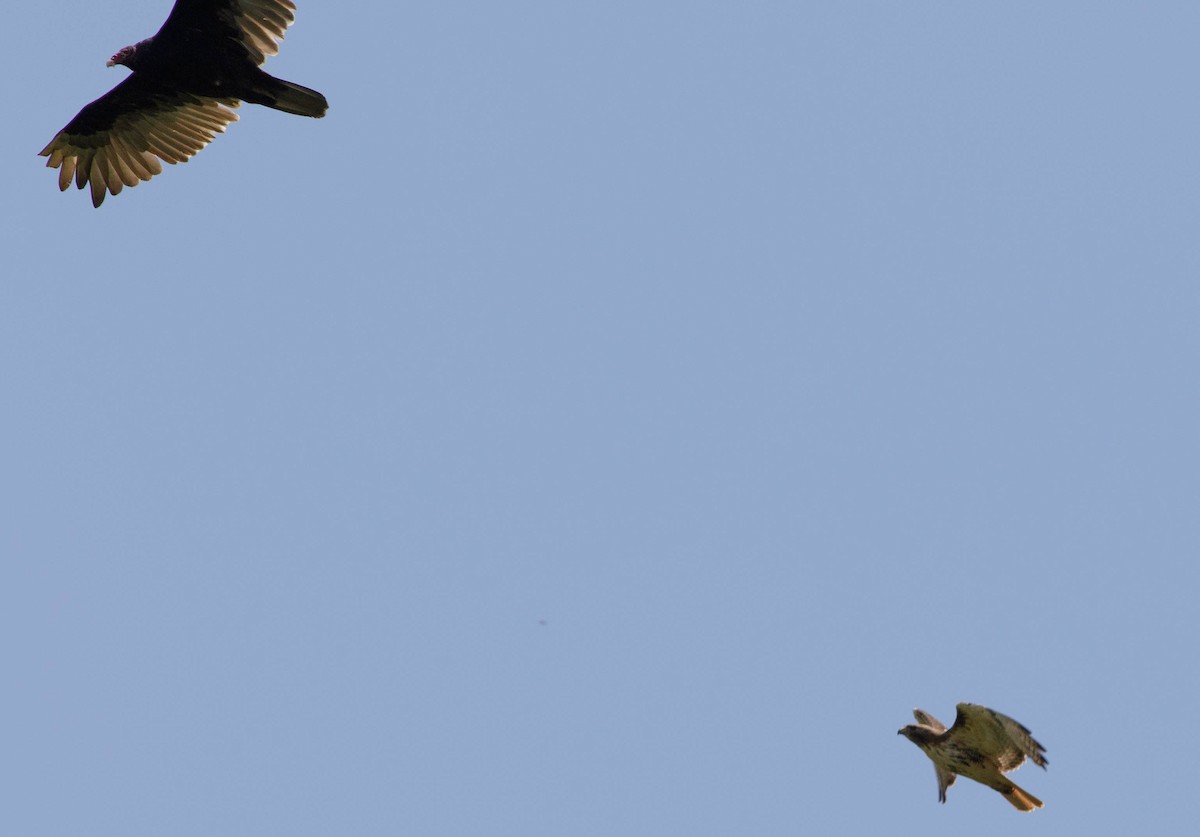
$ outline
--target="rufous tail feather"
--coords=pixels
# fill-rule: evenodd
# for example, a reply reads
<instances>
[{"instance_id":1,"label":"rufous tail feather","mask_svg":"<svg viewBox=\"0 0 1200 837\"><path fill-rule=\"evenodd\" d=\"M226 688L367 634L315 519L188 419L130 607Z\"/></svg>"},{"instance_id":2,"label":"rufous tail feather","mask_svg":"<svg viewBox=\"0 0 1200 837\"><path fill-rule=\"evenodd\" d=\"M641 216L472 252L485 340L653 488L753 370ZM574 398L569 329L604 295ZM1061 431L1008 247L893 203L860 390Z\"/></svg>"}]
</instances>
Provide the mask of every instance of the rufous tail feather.
<instances>
[{"instance_id":1,"label":"rufous tail feather","mask_svg":"<svg viewBox=\"0 0 1200 837\"><path fill-rule=\"evenodd\" d=\"M1010 782L1010 787L1001 791L1005 798L1015 807L1020 811L1027 812L1044 807L1043 802L1018 786Z\"/></svg>"}]
</instances>

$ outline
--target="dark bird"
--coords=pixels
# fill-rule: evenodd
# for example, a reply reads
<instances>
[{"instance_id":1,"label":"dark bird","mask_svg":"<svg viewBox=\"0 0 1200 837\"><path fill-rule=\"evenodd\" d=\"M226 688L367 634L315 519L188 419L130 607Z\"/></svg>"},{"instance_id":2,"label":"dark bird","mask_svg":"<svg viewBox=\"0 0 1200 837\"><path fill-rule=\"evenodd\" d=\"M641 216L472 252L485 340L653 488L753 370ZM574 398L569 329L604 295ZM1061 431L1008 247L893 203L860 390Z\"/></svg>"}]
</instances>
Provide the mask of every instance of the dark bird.
<instances>
[{"instance_id":1,"label":"dark bird","mask_svg":"<svg viewBox=\"0 0 1200 837\"><path fill-rule=\"evenodd\" d=\"M1013 719L983 706L959 702L955 722L949 730L935 718L920 709L913 710L918 725L908 725L898 731L923 750L934 763L938 784L940 802L946 802L946 791L960 774L1000 792L1015 807L1024 813L1043 806L1043 802L1001 775L1020 766L1027 757L1045 770L1047 764L1043 746L1034 739L1028 729Z\"/></svg>"},{"instance_id":2,"label":"dark bird","mask_svg":"<svg viewBox=\"0 0 1200 837\"><path fill-rule=\"evenodd\" d=\"M66 190L73 179L80 190L90 183L93 205L99 208L107 193L115 194L163 171L159 159L170 164L187 161L239 117L232 111L244 101L303 116L323 117L329 106L324 96L315 90L273 77L259 68L267 56L276 54L285 32L294 19L295 5L289 0L177 0L166 21L155 35L117 52L106 64L127 66L133 73L103 96L83 108L40 153L51 168L59 168L59 190Z\"/></svg>"}]
</instances>

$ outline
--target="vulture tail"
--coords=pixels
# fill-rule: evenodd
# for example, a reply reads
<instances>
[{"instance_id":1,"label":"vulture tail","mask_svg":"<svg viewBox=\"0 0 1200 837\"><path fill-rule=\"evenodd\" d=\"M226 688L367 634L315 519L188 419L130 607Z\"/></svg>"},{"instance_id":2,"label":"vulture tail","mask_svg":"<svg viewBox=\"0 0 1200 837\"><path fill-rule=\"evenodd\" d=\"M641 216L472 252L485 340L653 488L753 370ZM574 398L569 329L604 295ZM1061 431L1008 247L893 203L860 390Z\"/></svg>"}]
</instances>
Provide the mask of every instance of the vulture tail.
<instances>
[{"instance_id":1,"label":"vulture tail","mask_svg":"<svg viewBox=\"0 0 1200 837\"><path fill-rule=\"evenodd\" d=\"M262 73L261 83L256 86L255 97L245 100L294 114L318 118L323 117L328 110L328 102L322 94L309 88Z\"/></svg>"}]
</instances>

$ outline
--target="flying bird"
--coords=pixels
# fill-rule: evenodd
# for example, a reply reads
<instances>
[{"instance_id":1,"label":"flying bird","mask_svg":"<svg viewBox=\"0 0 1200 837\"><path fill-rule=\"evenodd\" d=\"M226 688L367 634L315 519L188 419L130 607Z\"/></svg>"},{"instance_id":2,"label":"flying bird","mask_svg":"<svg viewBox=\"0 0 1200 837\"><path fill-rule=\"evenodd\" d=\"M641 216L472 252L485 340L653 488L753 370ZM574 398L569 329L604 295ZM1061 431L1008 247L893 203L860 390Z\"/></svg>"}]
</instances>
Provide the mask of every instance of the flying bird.
<instances>
[{"instance_id":1,"label":"flying bird","mask_svg":"<svg viewBox=\"0 0 1200 837\"><path fill-rule=\"evenodd\" d=\"M187 161L239 117L232 111L245 101L304 116L323 117L329 106L324 96L315 90L273 77L259 68L267 56L276 54L285 32L294 19L295 4L289 0L178 0L156 35L118 51L106 65L125 65L133 73L103 96L83 108L41 151L49 167L59 168L59 188L65 191L73 180L80 190L90 183L93 206L99 207L108 193L114 194L162 172L160 160L173 164Z\"/></svg>"},{"instance_id":2,"label":"flying bird","mask_svg":"<svg viewBox=\"0 0 1200 837\"><path fill-rule=\"evenodd\" d=\"M1043 807L1043 802L1001 775L1020 766L1027 757L1045 770L1047 764L1043 746L1033 738L1029 730L1015 720L986 707L968 703L958 703L955 723L948 729L934 717L919 709L914 709L914 715L919 724L906 726L898 731L923 750L934 763L940 802L946 802L946 792L959 774L998 791L1018 810L1026 812Z\"/></svg>"}]
</instances>

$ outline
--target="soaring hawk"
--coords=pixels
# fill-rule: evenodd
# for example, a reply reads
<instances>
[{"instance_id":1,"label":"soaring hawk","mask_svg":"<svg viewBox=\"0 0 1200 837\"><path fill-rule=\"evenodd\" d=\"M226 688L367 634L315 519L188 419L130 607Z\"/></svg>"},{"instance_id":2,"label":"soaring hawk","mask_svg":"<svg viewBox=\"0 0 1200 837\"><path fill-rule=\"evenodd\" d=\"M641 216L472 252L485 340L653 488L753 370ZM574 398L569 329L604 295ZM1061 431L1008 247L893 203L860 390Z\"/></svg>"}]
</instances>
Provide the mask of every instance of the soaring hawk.
<instances>
[{"instance_id":1,"label":"soaring hawk","mask_svg":"<svg viewBox=\"0 0 1200 837\"><path fill-rule=\"evenodd\" d=\"M906 726L898 731L923 750L934 763L938 783L940 803L946 802L946 792L959 774L999 791L1017 810L1026 812L1042 807L1044 803L1001 775L1020 766L1027 757L1044 770L1047 764L1043 746L1033 738L1029 730L1015 720L983 706L959 702L955 721L950 730L923 710L915 709L914 715L919 724Z\"/></svg>"}]
</instances>

